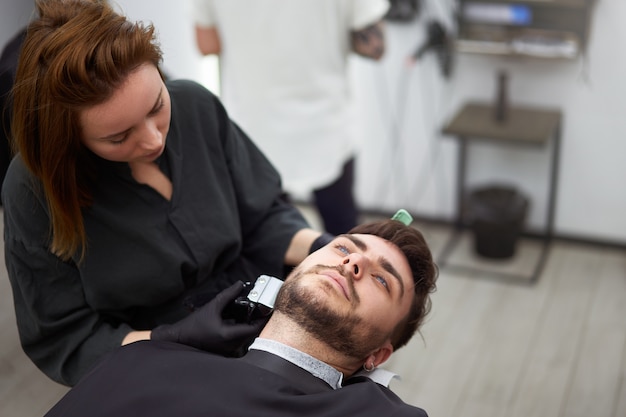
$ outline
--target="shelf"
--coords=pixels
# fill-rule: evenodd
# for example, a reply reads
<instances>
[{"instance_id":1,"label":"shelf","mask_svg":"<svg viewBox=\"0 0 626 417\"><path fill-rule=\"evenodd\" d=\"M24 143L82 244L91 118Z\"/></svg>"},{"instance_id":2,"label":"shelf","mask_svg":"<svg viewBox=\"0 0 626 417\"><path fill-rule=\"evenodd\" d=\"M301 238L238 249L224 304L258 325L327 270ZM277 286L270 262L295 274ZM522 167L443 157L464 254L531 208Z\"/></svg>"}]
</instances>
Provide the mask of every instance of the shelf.
<instances>
[{"instance_id":1,"label":"shelf","mask_svg":"<svg viewBox=\"0 0 626 417\"><path fill-rule=\"evenodd\" d=\"M561 112L556 109L541 109L519 106L515 106L511 108L505 121L499 123L494 116L494 109L492 105L478 102L470 102L463 107L442 130L444 134L454 135L463 138L470 137L476 139L515 141L531 144L542 144L550 139L561 120Z\"/></svg>"},{"instance_id":2,"label":"shelf","mask_svg":"<svg viewBox=\"0 0 626 417\"><path fill-rule=\"evenodd\" d=\"M557 59L574 59L584 51L587 41L590 25L591 7L595 0L524 1L501 0L461 0L460 10L458 18L459 34L455 44L456 50L463 53L471 53Z\"/></svg>"}]
</instances>

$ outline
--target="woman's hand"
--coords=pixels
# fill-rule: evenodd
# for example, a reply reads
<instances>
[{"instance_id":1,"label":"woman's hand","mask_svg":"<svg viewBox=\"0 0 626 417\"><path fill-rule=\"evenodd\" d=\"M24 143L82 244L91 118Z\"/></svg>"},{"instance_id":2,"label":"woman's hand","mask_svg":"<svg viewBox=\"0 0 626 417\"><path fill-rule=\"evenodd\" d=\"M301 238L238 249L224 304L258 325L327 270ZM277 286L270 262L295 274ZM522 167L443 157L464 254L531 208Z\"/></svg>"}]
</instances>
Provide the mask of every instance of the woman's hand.
<instances>
[{"instance_id":1,"label":"woman's hand","mask_svg":"<svg viewBox=\"0 0 626 417\"><path fill-rule=\"evenodd\" d=\"M241 354L241 349L248 346L260 332L270 316L248 322L236 322L232 319L225 319L222 314L244 290L244 283L240 281L221 292L212 300L192 313L187 317L173 324L161 325L152 330L150 338L154 340L170 341L183 344L207 351L228 356L236 356Z\"/></svg>"}]
</instances>

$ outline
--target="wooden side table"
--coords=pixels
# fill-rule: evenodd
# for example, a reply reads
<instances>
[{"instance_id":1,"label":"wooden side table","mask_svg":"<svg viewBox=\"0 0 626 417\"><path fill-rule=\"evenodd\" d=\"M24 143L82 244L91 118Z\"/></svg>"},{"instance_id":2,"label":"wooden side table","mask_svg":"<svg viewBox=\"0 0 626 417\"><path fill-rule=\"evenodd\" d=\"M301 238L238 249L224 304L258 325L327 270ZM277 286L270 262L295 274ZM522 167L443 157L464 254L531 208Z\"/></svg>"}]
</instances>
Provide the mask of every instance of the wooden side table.
<instances>
[{"instance_id":1,"label":"wooden side table","mask_svg":"<svg viewBox=\"0 0 626 417\"><path fill-rule=\"evenodd\" d=\"M559 110L524 107L510 107L504 121L497 121L494 115L494 107L489 104L471 102L464 105L460 110L442 129L442 133L457 138L459 142L457 188L457 205L454 232L444 247L438 261L440 267L445 267L449 257L457 243L461 232L465 227L463 216L466 187L467 153L469 141L485 141L495 145L538 146L543 148L552 138L553 142L550 169L548 203L545 228L542 237L543 243L542 250L533 272L530 277L515 274L514 278L528 278L527 282L535 282L539 277L547 259L550 244L553 236L558 180L562 115ZM459 267L465 269L469 267Z\"/></svg>"}]
</instances>

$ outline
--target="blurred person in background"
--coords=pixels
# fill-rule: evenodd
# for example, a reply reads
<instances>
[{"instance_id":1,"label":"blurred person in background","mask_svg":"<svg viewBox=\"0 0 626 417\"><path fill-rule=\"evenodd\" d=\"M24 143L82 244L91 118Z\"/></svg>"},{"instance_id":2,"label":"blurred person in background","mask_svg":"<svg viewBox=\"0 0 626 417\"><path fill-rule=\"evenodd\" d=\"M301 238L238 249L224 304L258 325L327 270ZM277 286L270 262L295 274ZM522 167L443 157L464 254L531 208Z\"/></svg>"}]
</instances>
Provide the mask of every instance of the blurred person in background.
<instances>
[{"instance_id":1,"label":"blurred person in background","mask_svg":"<svg viewBox=\"0 0 626 417\"><path fill-rule=\"evenodd\" d=\"M348 69L348 59L351 52L378 61L384 53L383 18L389 7L387 0L242 0L193 0L197 44L201 54L220 54L222 97L232 117L253 139L278 169L283 179L285 189L293 197L313 200L327 232L333 235L344 233L358 223L358 209L354 194L355 158L358 152L358 143Z\"/></svg>"}]
</instances>

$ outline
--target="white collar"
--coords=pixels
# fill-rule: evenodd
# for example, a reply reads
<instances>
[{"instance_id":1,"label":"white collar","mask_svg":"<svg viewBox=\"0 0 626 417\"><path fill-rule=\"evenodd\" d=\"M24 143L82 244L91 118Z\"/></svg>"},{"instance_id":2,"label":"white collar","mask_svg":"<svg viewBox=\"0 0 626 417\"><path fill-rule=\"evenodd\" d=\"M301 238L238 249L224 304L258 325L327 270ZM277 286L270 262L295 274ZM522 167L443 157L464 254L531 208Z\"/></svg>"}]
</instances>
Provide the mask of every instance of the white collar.
<instances>
[{"instance_id":1,"label":"white collar","mask_svg":"<svg viewBox=\"0 0 626 417\"><path fill-rule=\"evenodd\" d=\"M273 340L261 338L256 338L252 345L248 348L269 352L282 358L309 372L316 377L322 379L334 389L338 389L342 387L343 379L343 374L339 371L326 363L296 349L279 342ZM397 374L380 368L376 368L370 372L362 370L352 376L364 376L381 385L388 387L392 379L397 378Z\"/></svg>"}]
</instances>

